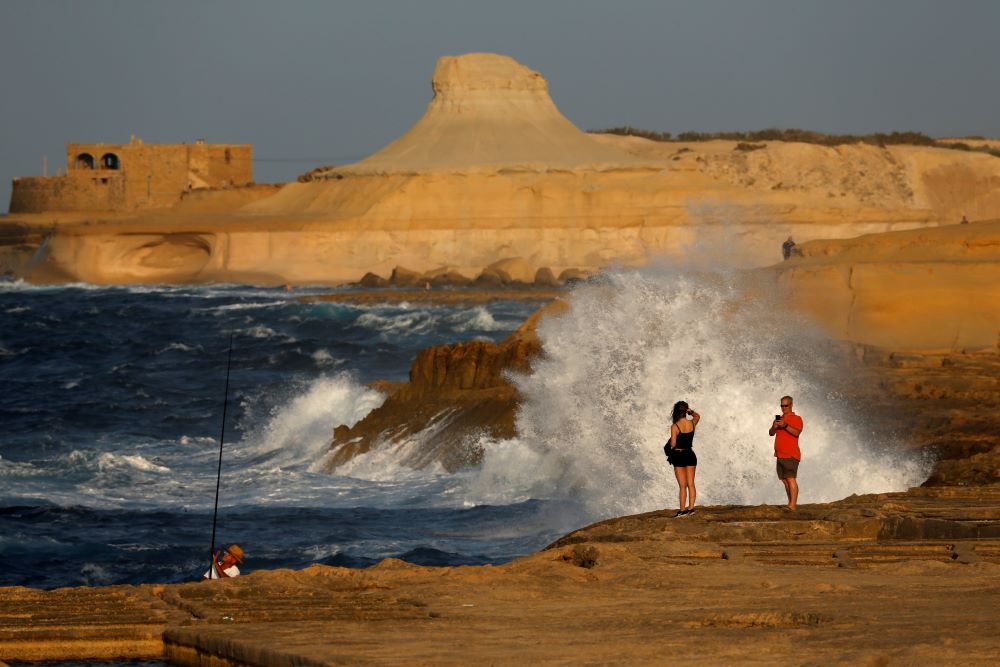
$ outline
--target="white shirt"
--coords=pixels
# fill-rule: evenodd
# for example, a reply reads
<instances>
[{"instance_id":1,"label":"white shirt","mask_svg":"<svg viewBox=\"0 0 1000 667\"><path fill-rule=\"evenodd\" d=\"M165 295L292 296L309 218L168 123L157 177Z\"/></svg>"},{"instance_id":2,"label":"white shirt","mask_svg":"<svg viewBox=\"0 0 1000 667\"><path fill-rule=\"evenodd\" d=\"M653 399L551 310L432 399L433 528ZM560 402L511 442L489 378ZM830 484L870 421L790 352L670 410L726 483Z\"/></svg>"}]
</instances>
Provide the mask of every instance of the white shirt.
<instances>
[{"instance_id":1,"label":"white shirt","mask_svg":"<svg viewBox=\"0 0 1000 667\"><path fill-rule=\"evenodd\" d=\"M240 575L240 570L235 564L226 569L222 571L230 577L236 577ZM220 578L218 574L215 570L215 568L211 568L210 570L205 572L202 579L207 578L216 579Z\"/></svg>"}]
</instances>

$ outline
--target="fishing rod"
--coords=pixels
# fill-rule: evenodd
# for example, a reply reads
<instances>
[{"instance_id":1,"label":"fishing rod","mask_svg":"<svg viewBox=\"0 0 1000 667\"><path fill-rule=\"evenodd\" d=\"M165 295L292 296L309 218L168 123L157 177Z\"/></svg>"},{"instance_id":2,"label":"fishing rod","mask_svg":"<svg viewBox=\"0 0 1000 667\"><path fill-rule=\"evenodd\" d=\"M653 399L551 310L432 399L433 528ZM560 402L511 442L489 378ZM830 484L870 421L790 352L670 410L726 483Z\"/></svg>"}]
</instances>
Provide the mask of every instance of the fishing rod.
<instances>
[{"instance_id":1,"label":"fishing rod","mask_svg":"<svg viewBox=\"0 0 1000 667\"><path fill-rule=\"evenodd\" d=\"M232 357L233 341L233 334L231 331L230 336L223 409L218 463L217 482L215 497L211 543L210 552L210 558L209 579L213 578L213 573L216 567L215 554L215 545L217 518L220 486L221 482L221 471L226 418L228 402L228 392Z\"/></svg>"}]
</instances>

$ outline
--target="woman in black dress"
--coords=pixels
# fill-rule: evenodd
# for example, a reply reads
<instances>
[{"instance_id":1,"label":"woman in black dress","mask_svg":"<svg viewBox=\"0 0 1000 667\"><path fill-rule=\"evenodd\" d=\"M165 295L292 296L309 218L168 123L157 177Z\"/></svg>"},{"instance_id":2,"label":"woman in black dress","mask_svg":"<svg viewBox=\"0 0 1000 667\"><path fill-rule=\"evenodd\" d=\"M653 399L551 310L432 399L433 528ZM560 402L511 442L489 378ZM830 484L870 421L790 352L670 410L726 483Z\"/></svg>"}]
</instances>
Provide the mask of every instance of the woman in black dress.
<instances>
[{"instance_id":1,"label":"woman in black dress","mask_svg":"<svg viewBox=\"0 0 1000 667\"><path fill-rule=\"evenodd\" d=\"M693 515L696 498L695 476L697 464L697 458L693 450L693 440L695 429L700 419L700 415L689 407L686 401L678 401L673 407L669 446L667 453L668 462L673 465L679 489L679 510L676 516Z\"/></svg>"}]
</instances>

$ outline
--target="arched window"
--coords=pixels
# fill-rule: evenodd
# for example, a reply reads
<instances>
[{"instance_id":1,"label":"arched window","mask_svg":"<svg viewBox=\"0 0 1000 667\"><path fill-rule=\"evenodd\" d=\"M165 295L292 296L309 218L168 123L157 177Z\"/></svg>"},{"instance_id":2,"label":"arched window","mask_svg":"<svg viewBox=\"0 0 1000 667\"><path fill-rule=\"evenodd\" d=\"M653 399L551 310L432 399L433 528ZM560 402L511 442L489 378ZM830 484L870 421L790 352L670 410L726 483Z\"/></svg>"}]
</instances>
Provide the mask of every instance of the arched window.
<instances>
[{"instance_id":1,"label":"arched window","mask_svg":"<svg viewBox=\"0 0 1000 667\"><path fill-rule=\"evenodd\" d=\"M120 161L117 155L111 153L107 153L101 157L101 167L105 169L111 169L116 170L120 169Z\"/></svg>"},{"instance_id":2,"label":"arched window","mask_svg":"<svg viewBox=\"0 0 1000 667\"><path fill-rule=\"evenodd\" d=\"M81 169L89 169L93 170L95 167L95 159L90 153L80 153L76 159L76 168Z\"/></svg>"}]
</instances>

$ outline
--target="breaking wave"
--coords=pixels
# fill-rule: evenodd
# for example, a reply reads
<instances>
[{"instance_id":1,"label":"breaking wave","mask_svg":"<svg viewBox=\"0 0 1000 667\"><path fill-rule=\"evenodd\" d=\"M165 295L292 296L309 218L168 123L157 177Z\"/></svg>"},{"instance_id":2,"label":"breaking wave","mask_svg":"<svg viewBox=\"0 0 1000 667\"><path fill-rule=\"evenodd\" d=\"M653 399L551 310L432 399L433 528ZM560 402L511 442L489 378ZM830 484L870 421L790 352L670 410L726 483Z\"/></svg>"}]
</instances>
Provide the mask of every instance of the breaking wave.
<instances>
[{"instance_id":1,"label":"breaking wave","mask_svg":"<svg viewBox=\"0 0 1000 667\"><path fill-rule=\"evenodd\" d=\"M694 444L700 459L697 476L699 502L749 504L784 502L784 493L775 476L772 441L767 432L782 394L794 395L796 411L804 420L800 502L826 502L856 493L895 491L917 484L928 474L928 463L890 440L871 440L828 388L816 367L826 340L807 325L776 314L725 275L690 275L663 270L617 271L574 291L571 312L564 317L544 319L539 329L545 350L532 375L514 378L523 398L517 422L517 439L485 443L484 465L468 480L468 496L482 502L515 502L526 497L572 499L584 504L595 518L675 506L677 486L663 453L673 402L685 399L703 415Z\"/></svg>"}]
</instances>

